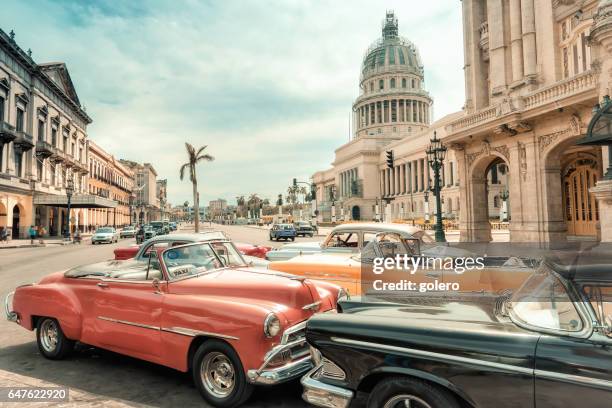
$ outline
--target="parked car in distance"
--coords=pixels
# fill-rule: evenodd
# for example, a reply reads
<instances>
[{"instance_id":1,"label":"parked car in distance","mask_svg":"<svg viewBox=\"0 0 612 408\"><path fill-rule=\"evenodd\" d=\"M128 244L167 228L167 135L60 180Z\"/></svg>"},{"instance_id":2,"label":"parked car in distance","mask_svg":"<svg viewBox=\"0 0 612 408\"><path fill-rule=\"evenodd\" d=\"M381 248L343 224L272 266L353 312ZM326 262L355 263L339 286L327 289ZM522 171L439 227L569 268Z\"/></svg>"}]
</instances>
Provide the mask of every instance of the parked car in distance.
<instances>
[{"instance_id":1,"label":"parked car in distance","mask_svg":"<svg viewBox=\"0 0 612 408\"><path fill-rule=\"evenodd\" d=\"M255 385L272 385L300 377L312 367L312 358L304 337L304 328L307 320L316 313L334 311L343 293L339 287L264 270L246 267L240 254L230 241L216 241L153 249L143 260L109 261L74 268L49 275L37 283L19 287L5 299L6 317L29 330L35 330L40 353L46 358L57 360L68 356L76 341L173 368L183 372L191 372L196 388L210 405L226 408L239 406L249 398ZM113 381L101 374L100 381Z\"/></svg>"},{"instance_id":2,"label":"parked car in distance","mask_svg":"<svg viewBox=\"0 0 612 408\"><path fill-rule=\"evenodd\" d=\"M154 230L156 235L161 235L168 234L170 231L168 223L163 221L151 221L150 224L153 229Z\"/></svg>"},{"instance_id":3,"label":"parked car in distance","mask_svg":"<svg viewBox=\"0 0 612 408\"><path fill-rule=\"evenodd\" d=\"M312 237L315 233L315 229L311 223L306 221L298 221L294 223L294 224L296 231L296 235L299 236L307 236Z\"/></svg>"},{"instance_id":4,"label":"parked car in distance","mask_svg":"<svg viewBox=\"0 0 612 408\"><path fill-rule=\"evenodd\" d=\"M169 222L169 225L170 231L176 231L178 227L176 222Z\"/></svg>"},{"instance_id":5,"label":"parked car in distance","mask_svg":"<svg viewBox=\"0 0 612 408\"><path fill-rule=\"evenodd\" d=\"M274 224L270 230L269 235L269 240L277 240L277 241L281 239L290 240L294 241L297 233L295 227L291 224Z\"/></svg>"},{"instance_id":6,"label":"parked car in distance","mask_svg":"<svg viewBox=\"0 0 612 408\"><path fill-rule=\"evenodd\" d=\"M157 235L158 235L156 231L152 225L148 225L148 224L144 226L144 240L147 240Z\"/></svg>"},{"instance_id":7,"label":"parked car in distance","mask_svg":"<svg viewBox=\"0 0 612 408\"><path fill-rule=\"evenodd\" d=\"M160 235L150 239L140 245L132 245L127 247L115 248L114 255L116 260L125 260L134 258L145 262L151 249L156 248L169 247L183 245L188 243L203 242L226 242L231 240L221 231L217 231L211 230L210 231L198 233L184 233L168 235ZM262 268L267 268L269 264L267 260L247 254L242 250L240 245L234 244L240 253L242 253L246 265ZM249 245L248 249L254 246Z\"/></svg>"},{"instance_id":8,"label":"parked car in distance","mask_svg":"<svg viewBox=\"0 0 612 408\"><path fill-rule=\"evenodd\" d=\"M113 243L118 242L119 238L119 234L115 228L111 227L102 227L98 228L92 236L91 241L92 244L109 243Z\"/></svg>"},{"instance_id":9,"label":"parked car in distance","mask_svg":"<svg viewBox=\"0 0 612 408\"><path fill-rule=\"evenodd\" d=\"M475 300L422 297L393 303L350 300L339 304L340 314L313 317L307 324L307 340L314 349L318 365L302 379L305 400L314 405L325 407L347 407L358 392L369 393L368 408L401 407L457 408L462 407L600 407L612 398L612 257L606 260L592 259L569 266L544 260L515 293L478 296Z\"/></svg>"},{"instance_id":10,"label":"parked car in distance","mask_svg":"<svg viewBox=\"0 0 612 408\"><path fill-rule=\"evenodd\" d=\"M269 268L279 271L329 281L348 289L351 294L361 294L362 288L374 281L364 280L364 267L372 265L374 259L386 257L390 251L396 254L411 256L420 255L434 258L475 256L471 252L458 248L436 243L422 230L416 227L404 224L384 223L352 223L335 227L317 251L295 256L287 260L271 262ZM451 276L442 270L425 273L421 271L409 278L416 283L420 280L431 280L438 279L441 283L445 279L451 279L461 285L462 290L495 290L519 286L526 277L525 273L514 272L515 268L509 267L502 269L495 269L494 277L489 277L490 269L471 271L459 276L453 272ZM277 251L272 250L266 255L271 260ZM277 252L285 252L284 248Z\"/></svg>"},{"instance_id":11,"label":"parked car in distance","mask_svg":"<svg viewBox=\"0 0 612 408\"><path fill-rule=\"evenodd\" d=\"M268 246L248 244L249 243L234 242L235 245L242 254L259 258L265 259L267 254L272 248Z\"/></svg>"},{"instance_id":12,"label":"parked car in distance","mask_svg":"<svg viewBox=\"0 0 612 408\"><path fill-rule=\"evenodd\" d=\"M135 227L133 226L127 226L120 231L120 238L134 238L137 232Z\"/></svg>"}]
</instances>

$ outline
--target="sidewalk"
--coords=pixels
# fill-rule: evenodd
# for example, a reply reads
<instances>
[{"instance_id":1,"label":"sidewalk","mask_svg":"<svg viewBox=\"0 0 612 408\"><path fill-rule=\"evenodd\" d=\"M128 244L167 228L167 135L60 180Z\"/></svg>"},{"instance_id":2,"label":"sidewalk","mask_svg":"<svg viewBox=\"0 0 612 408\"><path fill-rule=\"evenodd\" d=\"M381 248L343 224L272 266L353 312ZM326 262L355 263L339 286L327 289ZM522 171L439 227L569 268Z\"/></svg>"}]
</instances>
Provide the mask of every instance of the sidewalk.
<instances>
[{"instance_id":1,"label":"sidewalk","mask_svg":"<svg viewBox=\"0 0 612 408\"><path fill-rule=\"evenodd\" d=\"M34 239L34 244L32 244L30 239L24 239L10 240L5 243L0 243L0 250L3 249L27 248L44 247L63 245L69 245L74 244L70 241L67 241L63 238L55 237L50 238L43 238L43 244L40 244L38 239ZM85 243L91 240L91 235L82 235L82 243Z\"/></svg>"}]
</instances>

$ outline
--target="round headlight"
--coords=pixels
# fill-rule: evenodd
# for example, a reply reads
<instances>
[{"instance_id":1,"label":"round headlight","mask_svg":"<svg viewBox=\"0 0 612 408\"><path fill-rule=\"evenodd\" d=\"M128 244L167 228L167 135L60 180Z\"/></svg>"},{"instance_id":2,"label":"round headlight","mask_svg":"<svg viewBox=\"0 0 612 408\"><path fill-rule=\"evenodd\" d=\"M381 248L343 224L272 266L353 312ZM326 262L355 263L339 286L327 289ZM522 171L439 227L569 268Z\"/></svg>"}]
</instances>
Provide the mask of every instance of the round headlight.
<instances>
[{"instance_id":1,"label":"round headlight","mask_svg":"<svg viewBox=\"0 0 612 408\"><path fill-rule=\"evenodd\" d=\"M280 321L277 316L273 313L269 313L266 318L264 322L264 334L270 338L275 336L279 334L281 329L281 325Z\"/></svg>"}]
</instances>

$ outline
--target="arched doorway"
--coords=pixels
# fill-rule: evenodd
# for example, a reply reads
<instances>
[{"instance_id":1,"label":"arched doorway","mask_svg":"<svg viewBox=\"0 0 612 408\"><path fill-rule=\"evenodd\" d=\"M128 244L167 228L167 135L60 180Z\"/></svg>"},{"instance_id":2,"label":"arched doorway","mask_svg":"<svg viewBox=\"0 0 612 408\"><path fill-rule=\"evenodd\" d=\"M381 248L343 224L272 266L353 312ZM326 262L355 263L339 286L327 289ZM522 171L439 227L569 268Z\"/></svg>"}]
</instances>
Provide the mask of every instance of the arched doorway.
<instances>
[{"instance_id":1,"label":"arched doorway","mask_svg":"<svg viewBox=\"0 0 612 408\"><path fill-rule=\"evenodd\" d=\"M15 205L13 208L12 229L12 239L19 239L19 234L21 225L20 221L21 217L21 211L19 205Z\"/></svg>"},{"instance_id":2,"label":"arched doorway","mask_svg":"<svg viewBox=\"0 0 612 408\"><path fill-rule=\"evenodd\" d=\"M351 215L352 220L360 220L360 207L356 205L352 206Z\"/></svg>"},{"instance_id":3,"label":"arched doorway","mask_svg":"<svg viewBox=\"0 0 612 408\"><path fill-rule=\"evenodd\" d=\"M477 158L471 166L465 190L466 197L465 228L461 233L461 240L469 242L489 242L493 241L492 229L498 229L511 230L510 226L505 222L510 220L510 192L511 188L510 177L511 169L504 156L491 150L489 154Z\"/></svg>"},{"instance_id":4,"label":"arched doorway","mask_svg":"<svg viewBox=\"0 0 612 408\"><path fill-rule=\"evenodd\" d=\"M571 236L596 236L597 232L597 223L599 220L599 214L597 202L588 190L596 184L599 174L598 164L596 160L591 158L580 158L573 161L564 168L562 175L564 214L567 225L567 233Z\"/></svg>"}]
</instances>

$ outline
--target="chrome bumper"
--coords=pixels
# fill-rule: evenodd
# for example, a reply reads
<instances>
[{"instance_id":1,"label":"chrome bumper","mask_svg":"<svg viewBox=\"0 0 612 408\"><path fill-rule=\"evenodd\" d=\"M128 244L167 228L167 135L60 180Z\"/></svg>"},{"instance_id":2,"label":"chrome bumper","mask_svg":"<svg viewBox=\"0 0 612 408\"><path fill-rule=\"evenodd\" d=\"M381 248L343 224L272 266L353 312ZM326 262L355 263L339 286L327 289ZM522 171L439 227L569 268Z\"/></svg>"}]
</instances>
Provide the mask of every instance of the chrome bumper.
<instances>
[{"instance_id":1,"label":"chrome bumper","mask_svg":"<svg viewBox=\"0 0 612 408\"><path fill-rule=\"evenodd\" d=\"M11 301L13 296L15 292L13 291L6 295L4 304L5 314L8 321L14 322L18 322L19 320L19 315L15 312L11 310Z\"/></svg>"},{"instance_id":2,"label":"chrome bumper","mask_svg":"<svg viewBox=\"0 0 612 408\"><path fill-rule=\"evenodd\" d=\"M301 376L313 367L312 357L309 351L302 352L294 356L292 360L283 365L270 367L270 363L277 357L289 353L290 356L292 349L301 347L306 344L306 340L304 336L299 337L295 340L290 340L291 335L299 332L305 328L306 322L302 322L286 330L281 339L281 343L273 348L265 355L263 363L259 369L251 369L247 371L247 376L250 383L261 385L272 385L287 381Z\"/></svg>"},{"instance_id":3,"label":"chrome bumper","mask_svg":"<svg viewBox=\"0 0 612 408\"><path fill-rule=\"evenodd\" d=\"M354 395L353 391L339 387L324 383L316 379L316 375L321 367L317 366L310 371L301 379L301 383L304 389L302 397L306 402L316 406L331 408L344 408L348 407Z\"/></svg>"}]
</instances>

